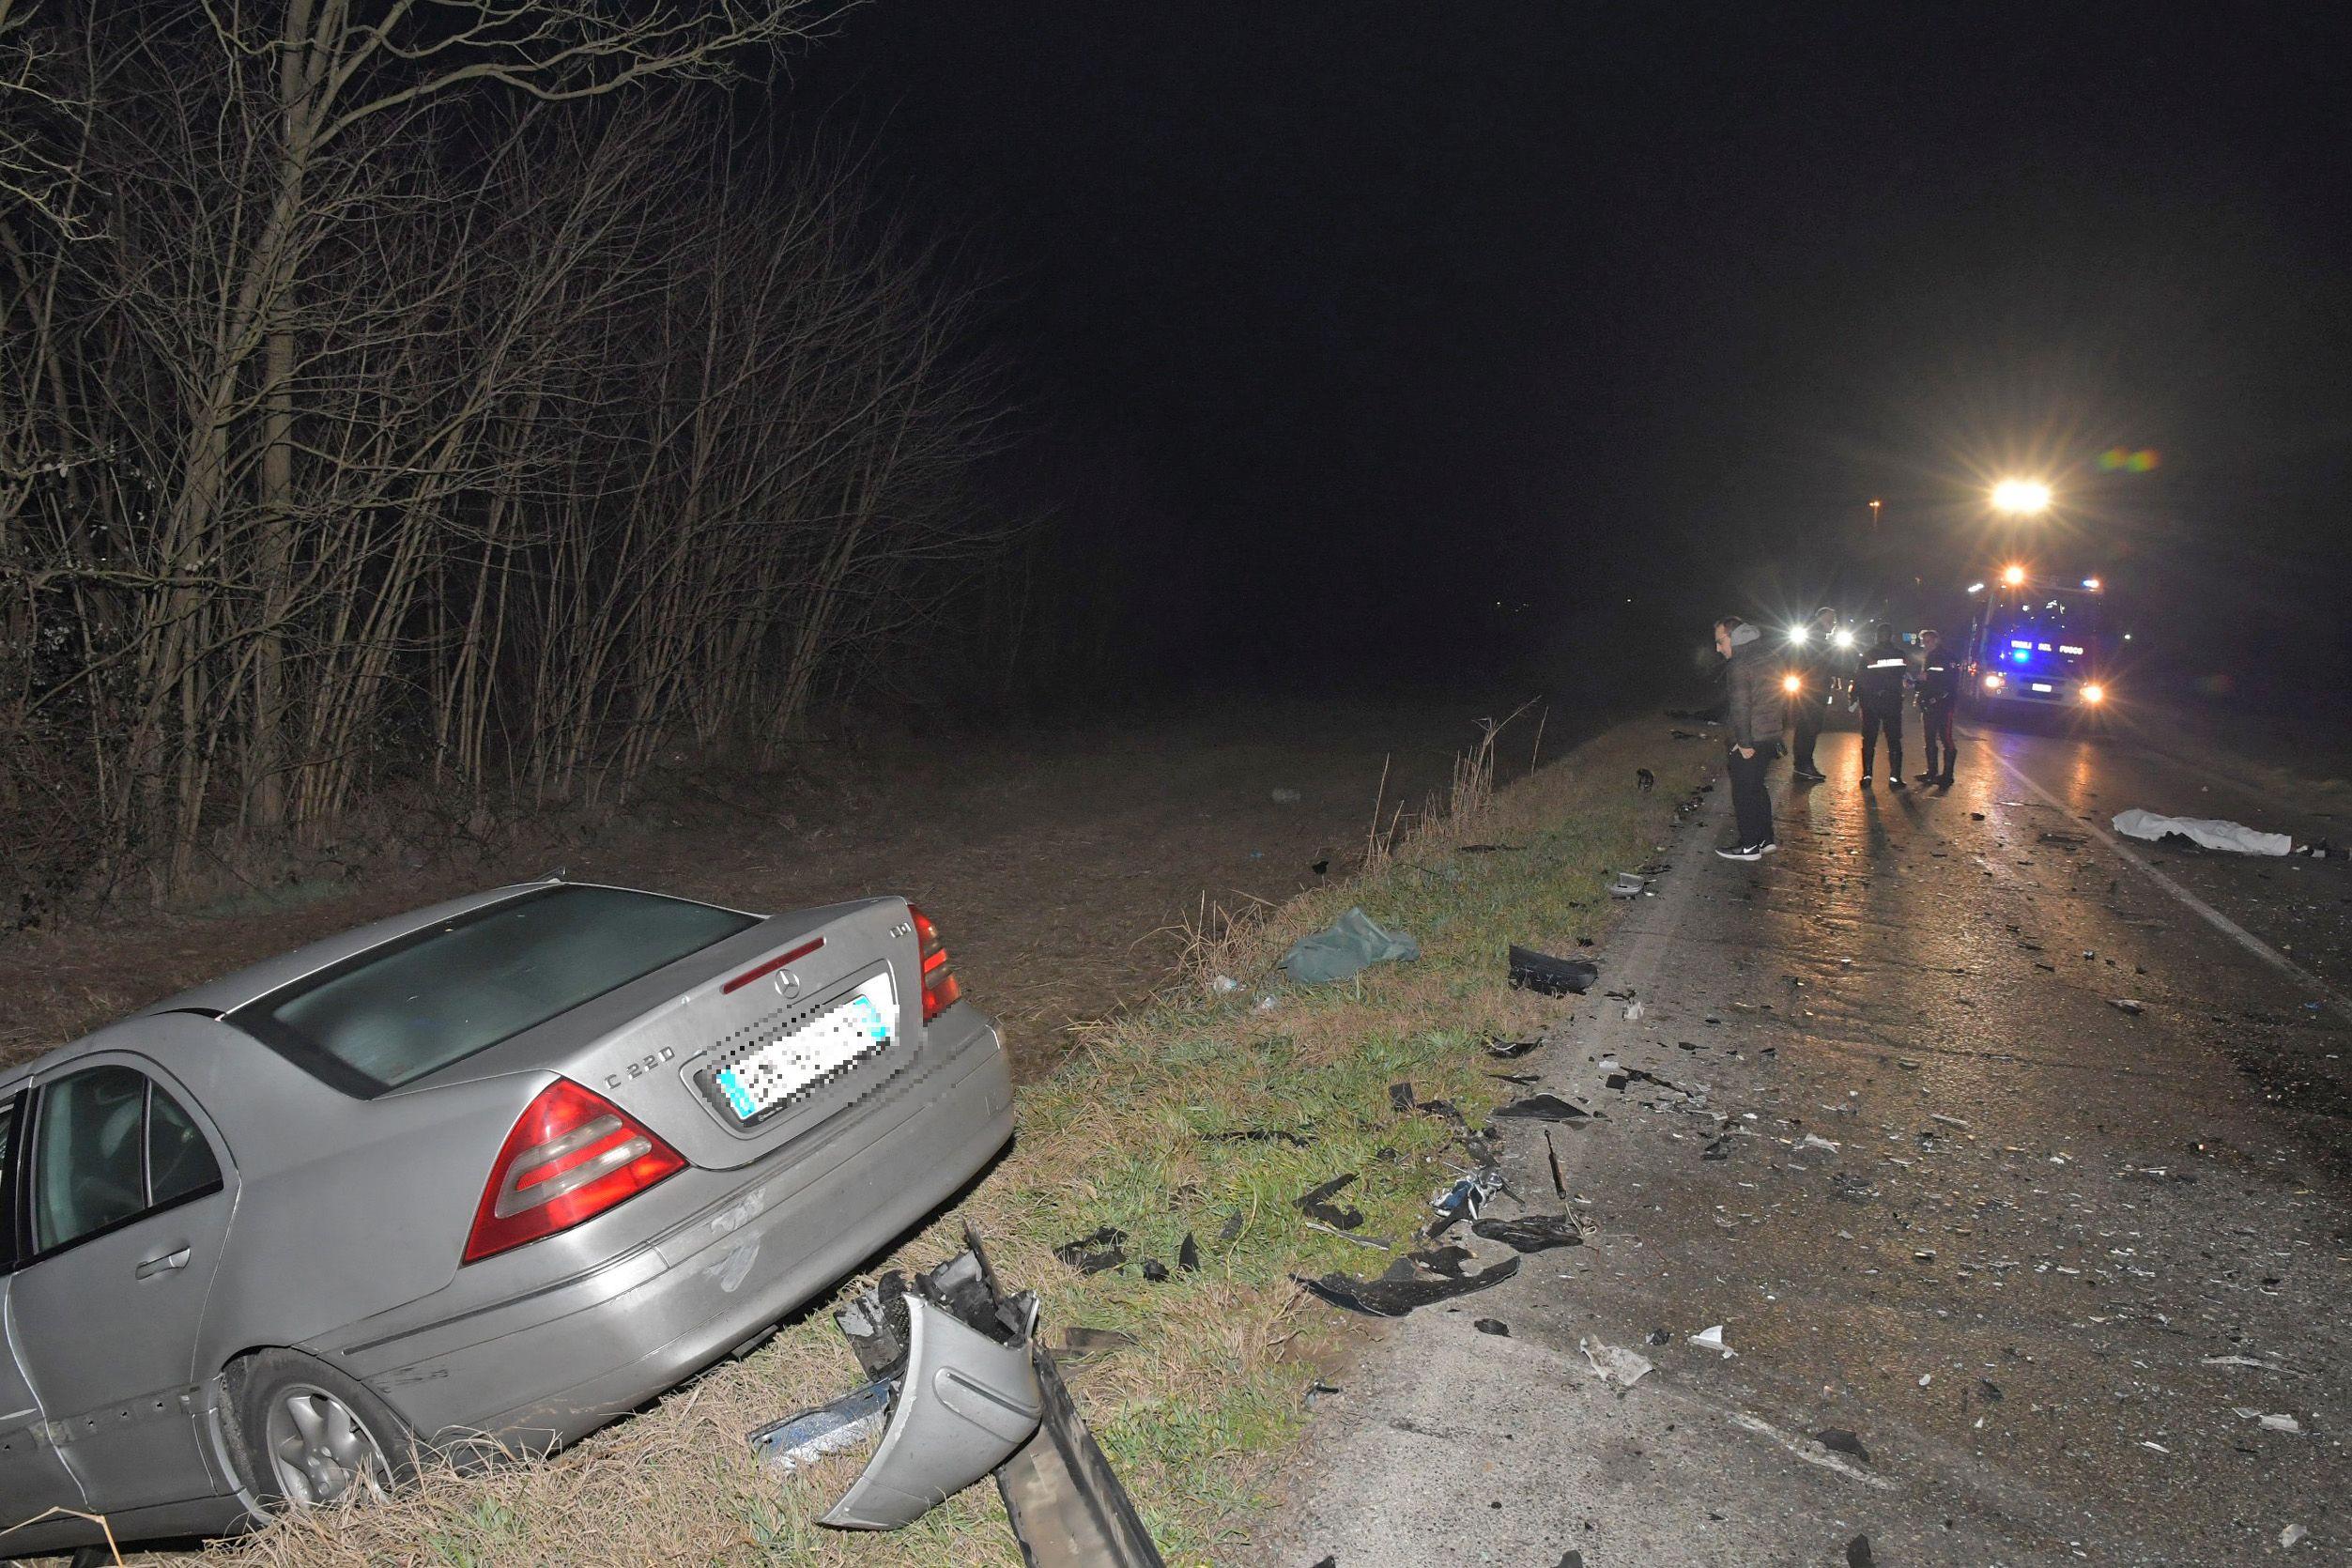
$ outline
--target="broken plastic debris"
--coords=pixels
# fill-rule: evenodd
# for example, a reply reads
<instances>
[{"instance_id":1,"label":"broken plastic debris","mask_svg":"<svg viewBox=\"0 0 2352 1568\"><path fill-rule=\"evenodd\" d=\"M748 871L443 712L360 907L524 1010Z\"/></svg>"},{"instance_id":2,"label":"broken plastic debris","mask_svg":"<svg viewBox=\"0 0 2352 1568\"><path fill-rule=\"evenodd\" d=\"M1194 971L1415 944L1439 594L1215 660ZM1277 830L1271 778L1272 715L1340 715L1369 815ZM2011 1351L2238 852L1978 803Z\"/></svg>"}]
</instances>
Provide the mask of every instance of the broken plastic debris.
<instances>
[{"instance_id":1,"label":"broken plastic debris","mask_svg":"<svg viewBox=\"0 0 2352 1568\"><path fill-rule=\"evenodd\" d=\"M1514 988L1529 990L1544 995L1583 994L1598 977L1598 966L1589 961L1561 959L1514 944L1508 949L1509 984Z\"/></svg>"},{"instance_id":2,"label":"broken plastic debris","mask_svg":"<svg viewBox=\"0 0 2352 1568\"><path fill-rule=\"evenodd\" d=\"M1724 1325L1712 1326L1699 1333L1690 1337L1688 1343L1702 1347L1723 1352L1728 1356L1731 1353L1724 1341Z\"/></svg>"},{"instance_id":3,"label":"broken plastic debris","mask_svg":"<svg viewBox=\"0 0 2352 1568\"><path fill-rule=\"evenodd\" d=\"M1378 962L1417 960L1421 956L1418 942L1407 933L1390 931L1372 919L1360 907L1351 907L1322 931L1299 939L1284 954L1279 964L1294 980L1306 984L1322 984L1346 979Z\"/></svg>"},{"instance_id":4,"label":"broken plastic debris","mask_svg":"<svg viewBox=\"0 0 2352 1568\"><path fill-rule=\"evenodd\" d=\"M1476 1221L1485 1202L1503 1189L1504 1182L1499 1170L1483 1167L1475 1176L1465 1177L1433 1195L1432 1206L1442 1218L1434 1223L1429 1233L1434 1237L1453 1224L1465 1220Z\"/></svg>"},{"instance_id":5,"label":"broken plastic debris","mask_svg":"<svg viewBox=\"0 0 2352 1568\"><path fill-rule=\"evenodd\" d=\"M1128 1259L1123 1244L1128 1238L1126 1233L1113 1226L1104 1225L1087 1236L1061 1244L1053 1249L1053 1255L1061 1262L1084 1274L1097 1274L1117 1267Z\"/></svg>"},{"instance_id":6,"label":"broken plastic debris","mask_svg":"<svg viewBox=\"0 0 2352 1568\"><path fill-rule=\"evenodd\" d=\"M1355 1182L1357 1178L1355 1173L1345 1173L1320 1184L1294 1201L1294 1206L1310 1217L1343 1231L1354 1230L1362 1224L1364 1218L1360 1211L1349 1206L1333 1205L1328 1200Z\"/></svg>"},{"instance_id":7,"label":"broken plastic debris","mask_svg":"<svg viewBox=\"0 0 2352 1568\"><path fill-rule=\"evenodd\" d=\"M1574 1122L1587 1119L1591 1114L1582 1108L1548 1093L1543 1093L1498 1107L1493 1113L1496 1117L1537 1120L1550 1122Z\"/></svg>"},{"instance_id":8,"label":"broken plastic debris","mask_svg":"<svg viewBox=\"0 0 2352 1568\"><path fill-rule=\"evenodd\" d=\"M1530 1215L1510 1220L1482 1219L1472 1223L1472 1234L1482 1238L1501 1242L1525 1254L1582 1244L1582 1237L1574 1221L1566 1216Z\"/></svg>"},{"instance_id":9,"label":"broken plastic debris","mask_svg":"<svg viewBox=\"0 0 2352 1568\"><path fill-rule=\"evenodd\" d=\"M2278 1539L2282 1549L2290 1549L2306 1538L2308 1534L2307 1528L2299 1524L2295 1524L2283 1529Z\"/></svg>"},{"instance_id":10,"label":"broken plastic debris","mask_svg":"<svg viewBox=\"0 0 2352 1568\"><path fill-rule=\"evenodd\" d=\"M2161 841L2168 835L2176 835L2205 848L2232 853L2278 856L2287 855L2294 847L2289 834L2266 833L2225 820L2168 817L2135 808L2122 812L2112 820L2115 832L2148 842Z\"/></svg>"},{"instance_id":11,"label":"broken plastic debris","mask_svg":"<svg viewBox=\"0 0 2352 1568\"><path fill-rule=\"evenodd\" d=\"M778 1468L789 1472L826 1456L860 1447L882 1430L896 1386L895 1379L873 1382L841 1398L756 1430L748 1439L756 1455Z\"/></svg>"},{"instance_id":12,"label":"broken plastic debris","mask_svg":"<svg viewBox=\"0 0 2352 1568\"><path fill-rule=\"evenodd\" d=\"M1544 1041L1539 1038L1514 1041L1502 1041L1490 1039L1485 1042L1485 1050L1490 1056L1499 1059L1514 1059L1522 1056L1538 1048Z\"/></svg>"},{"instance_id":13,"label":"broken plastic debris","mask_svg":"<svg viewBox=\"0 0 2352 1568\"><path fill-rule=\"evenodd\" d=\"M1292 1130L1278 1129L1245 1129L1220 1132L1207 1135L1212 1141L1226 1142L1281 1142L1297 1148L1309 1147L1314 1140Z\"/></svg>"},{"instance_id":14,"label":"broken plastic debris","mask_svg":"<svg viewBox=\"0 0 2352 1568\"><path fill-rule=\"evenodd\" d=\"M2144 1010L2144 1004L2137 999L2128 998L2109 998L2109 1005L2129 1015L2140 1016Z\"/></svg>"},{"instance_id":15,"label":"broken plastic debris","mask_svg":"<svg viewBox=\"0 0 2352 1568\"><path fill-rule=\"evenodd\" d=\"M1875 1560L1868 1535L1864 1533L1855 1535L1846 1545L1846 1560L1849 1568L1875 1568Z\"/></svg>"},{"instance_id":16,"label":"broken plastic debris","mask_svg":"<svg viewBox=\"0 0 2352 1568\"><path fill-rule=\"evenodd\" d=\"M1414 1108L1415 1100L1414 1086L1410 1081L1401 1081L1388 1085L1388 1094L1392 1109L1399 1114L1408 1113Z\"/></svg>"},{"instance_id":17,"label":"broken plastic debris","mask_svg":"<svg viewBox=\"0 0 2352 1568\"><path fill-rule=\"evenodd\" d=\"M1629 1390L1654 1369L1651 1360L1629 1349L1611 1345L1591 1336L1579 1336L1578 1346L1595 1376L1622 1389Z\"/></svg>"},{"instance_id":18,"label":"broken plastic debris","mask_svg":"<svg viewBox=\"0 0 2352 1568\"><path fill-rule=\"evenodd\" d=\"M1212 976L1211 989L1221 993L1228 993L1240 989L1240 982L1233 977L1219 974Z\"/></svg>"},{"instance_id":19,"label":"broken plastic debris","mask_svg":"<svg viewBox=\"0 0 2352 1568\"><path fill-rule=\"evenodd\" d=\"M1180 1243L1177 1261L1180 1268L1186 1271L1197 1271L1200 1265L1198 1246L1193 1233L1188 1231Z\"/></svg>"},{"instance_id":20,"label":"broken plastic debris","mask_svg":"<svg viewBox=\"0 0 2352 1568\"><path fill-rule=\"evenodd\" d=\"M2261 1415L2258 1424L2265 1430L2298 1435L2302 1430L2298 1421L2293 1415L2275 1413Z\"/></svg>"},{"instance_id":21,"label":"broken plastic debris","mask_svg":"<svg viewBox=\"0 0 2352 1568\"><path fill-rule=\"evenodd\" d=\"M1478 1332L1498 1337L1512 1337L1508 1325L1495 1318L1479 1318L1474 1321L1473 1327Z\"/></svg>"},{"instance_id":22,"label":"broken plastic debris","mask_svg":"<svg viewBox=\"0 0 2352 1568\"><path fill-rule=\"evenodd\" d=\"M1828 1428L1814 1433L1814 1439L1828 1450L1858 1459L1865 1463L1871 1463L1870 1455L1856 1433L1849 1429Z\"/></svg>"},{"instance_id":23,"label":"broken plastic debris","mask_svg":"<svg viewBox=\"0 0 2352 1568\"><path fill-rule=\"evenodd\" d=\"M1624 1021L1637 1022L1642 1017L1644 1009L1641 1002L1635 1000L1626 1006L1623 1012Z\"/></svg>"},{"instance_id":24,"label":"broken plastic debris","mask_svg":"<svg viewBox=\"0 0 2352 1568\"><path fill-rule=\"evenodd\" d=\"M1837 1154L1840 1151L1840 1145L1812 1133L1806 1133L1795 1146L1799 1151L1815 1150Z\"/></svg>"},{"instance_id":25,"label":"broken plastic debris","mask_svg":"<svg viewBox=\"0 0 2352 1568\"><path fill-rule=\"evenodd\" d=\"M1515 1255L1476 1274L1465 1273L1457 1277L1422 1278L1408 1260L1401 1258L1381 1278L1368 1281L1339 1272L1328 1273L1317 1281L1293 1275L1294 1280L1318 1299L1343 1309L1380 1317L1400 1317L1420 1307L1489 1287L1517 1274L1521 1262Z\"/></svg>"},{"instance_id":26,"label":"broken plastic debris","mask_svg":"<svg viewBox=\"0 0 2352 1568\"><path fill-rule=\"evenodd\" d=\"M1609 891L1612 897L1628 899L1639 897L1646 888L1646 879L1630 872L1617 872L1610 884Z\"/></svg>"}]
</instances>

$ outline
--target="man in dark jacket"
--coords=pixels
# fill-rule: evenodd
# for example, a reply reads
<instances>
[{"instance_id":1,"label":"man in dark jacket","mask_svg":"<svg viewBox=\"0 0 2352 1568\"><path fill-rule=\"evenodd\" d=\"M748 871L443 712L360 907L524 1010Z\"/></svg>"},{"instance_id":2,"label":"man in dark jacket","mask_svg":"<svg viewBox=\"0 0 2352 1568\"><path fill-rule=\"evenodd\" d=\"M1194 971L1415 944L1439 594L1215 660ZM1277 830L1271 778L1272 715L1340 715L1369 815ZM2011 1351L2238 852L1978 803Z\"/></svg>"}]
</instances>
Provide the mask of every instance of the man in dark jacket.
<instances>
[{"instance_id":1,"label":"man in dark jacket","mask_svg":"<svg viewBox=\"0 0 2352 1568\"><path fill-rule=\"evenodd\" d=\"M1938 631L1930 629L1920 632L1922 658L1915 684L1922 721L1926 771L1916 776L1919 782L1952 787L1956 756L1953 725L1960 675L1959 657L1944 647ZM1939 750L1943 761L1939 771Z\"/></svg>"},{"instance_id":2,"label":"man in dark jacket","mask_svg":"<svg viewBox=\"0 0 2352 1568\"><path fill-rule=\"evenodd\" d=\"M1829 687L1838 664L1832 640L1837 627L1835 608L1825 606L1817 610L1811 622L1792 635L1793 647L1789 668L1802 684L1789 702L1795 729L1791 771L1794 777L1809 783L1824 782L1826 776L1818 770L1815 758L1816 741L1822 727Z\"/></svg>"},{"instance_id":3,"label":"man in dark jacket","mask_svg":"<svg viewBox=\"0 0 2352 1568\"><path fill-rule=\"evenodd\" d=\"M1775 668L1762 653L1760 628L1730 615L1714 623L1716 652L1726 658L1727 722L1730 730L1728 764L1736 823L1734 843L1716 852L1726 858L1753 862L1778 847L1773 825L1772 806L1764 779L1769 761L1779 746L1785 702Z\"/></svg>"},{"instance_id":4,"label":"man in dark jacket","mask_svg":"<svg viewBox=\"0 0 2352 1568\"><path fill-rule=\"evenodd\" d=\"M1908 788L1902 776L1902 710L1910 662L1890 623L1878 625L1876 641L1859 656L1854 676L1856 705L1861 715L1862 759L1861 783L1865 788L1871 786L1878 735L1883 728L1887 739L1890 787L1899 790Z\"/></svg>"}]
</instances>

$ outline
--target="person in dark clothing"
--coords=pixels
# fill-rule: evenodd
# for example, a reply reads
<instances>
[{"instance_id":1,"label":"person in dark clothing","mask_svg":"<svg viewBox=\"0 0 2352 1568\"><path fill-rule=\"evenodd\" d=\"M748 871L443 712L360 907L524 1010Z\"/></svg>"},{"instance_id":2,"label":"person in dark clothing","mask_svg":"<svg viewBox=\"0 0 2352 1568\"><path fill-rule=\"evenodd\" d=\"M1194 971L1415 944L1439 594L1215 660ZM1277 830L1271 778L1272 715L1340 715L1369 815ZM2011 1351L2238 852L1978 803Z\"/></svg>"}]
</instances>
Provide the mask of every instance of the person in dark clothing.
<instances>
[{"instance_id":1,"label":"person in dark clothing","mask_svg":"<svg viewBox=\"0 0 2352 1568\"><path fill-rule=\"evenodd\" d=\"M1862 755L1861 783L1867 788L1872 783L1877 741L1882 728L1887 739L1890 787L1899 790L1907 788L1902 773L1902 709L1910 662L1890 623L1880 623L1875 643L1859 656L1855 671L1855 705L1861 715Z\"/></svg>"},{"instance_id":2,"label":"person in dark clothing","mask_svg":"<svg viewBox=\"0 0 2352 1568\"><path fill-rule=\"evenodd\" d=\"M1721 619L1714 625L1715 650L1726 659L1727 723L1730 730L1727 761L1735 813L1735 844L1716 851L1725 858L1752 862L1778 848L1764 772L1779 746L1785 702L1776 669L1761 652L1760 629L1734 616Z\"/></svg>"},{"instance_id":3,"label":"person in dark clothing","mask_svg":"<svg viewBox=\"0 0 2352 1568\"><path fill-rule=\"evenodd\" d=\"M1791 770L1793 777L1812 784L1825 781L1826 776L1818 769L1815 757L1816 743L1823 724L1830 684L1837 670L1833 640L1836 628L1835 608L1823 606L1802 629L1790 665L1802 684L1790 702L1795 733Z\"/></svg>"},{"instance_id":4,"label":"person in dark clothing","mask_svg":"<svg viewBox=\"0 0 2352 1568\"><path fill-rule=\"evenodd\" d=\"M1922 723L1926 770L1915 776L1921 782L1947 787L1953 786L1956 757L1953 724L1960 678L1960 658L1943 646L1939 631L1930 629L1920 632L1922 660L1915 684ZM1943 761L1939 771L1939 751Z\"/></svg>"}]
</instances>

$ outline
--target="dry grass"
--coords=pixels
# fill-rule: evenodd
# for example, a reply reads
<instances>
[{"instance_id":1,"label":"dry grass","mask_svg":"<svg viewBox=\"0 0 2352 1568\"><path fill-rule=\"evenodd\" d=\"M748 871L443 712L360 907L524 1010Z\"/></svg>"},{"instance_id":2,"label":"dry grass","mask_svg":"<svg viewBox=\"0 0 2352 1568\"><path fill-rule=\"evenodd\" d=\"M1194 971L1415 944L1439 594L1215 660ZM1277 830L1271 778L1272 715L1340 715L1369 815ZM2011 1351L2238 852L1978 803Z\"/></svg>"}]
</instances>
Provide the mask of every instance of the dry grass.
<instances>
[{"instance_id":1,"label":"dry grass","mask_svg":"<svg viewBox=\"0 0 2352 1568\"><path fill-rule=\"evenodd\" d=\"M1360 1237L1400 1241L1421 1220L1431 1190L1450 1180L1454 1154L1437 1118L1393 1113L1385 1085L1403 1078L1478 1116L1496 1098L1478 1039L1557 1025L1572 1007L1506 987L1503 948L1512 940L1563 949L1606 927L1608 873L1650 859L1681 794L1699 781L1715 754L1647 722L1619 729L1510 788L1493 788L1491 732L1441 807L1392 830L1370 869L1281 905L1193 921L1184 972L1158 999L1088 1030L1062 1070L1022 1092L1018 1145L958 1214L943 1217L894 1262L919 1268L951 1253L966 1217L981 1227L1005 1277L1040 1290L1048 1333L1081 1323L1132 1332L1140 1344L1084 1371L1075 1391L1172 1563L1208 1562L1260 1505L1268 1471L1298 1432L1306 1351L1330 1320L1289 1278L1336 1268L1376 1273L1386 1254L1302 1226L1290 1200L1329 1175L1359 1173L1345 1197L1367 1214ZM854 1387L855 1364L823 1312L814 1312L743 1363L726 1365L564 1454L474 1476L440 1471L394 1502L292 1518L207 1554L224 1568L411 1564L478 1568L627 1564L1018 1564L992 1487L975 1487L905 1531L881 1536L823 1531L812 1520L854 1465L799 1483L761 1473L742 1440L751 1427ZM1311 992L1284 985L1272 966L1284 946L1353 904L1420 937L1425 957ZM1203 1269L1151 1285L1131 1267L1084 1279L1053 1260L1052 1244L1108 1222L1130 1232L1133 1254L1172 1261L1187 1231L1199 1239ZM1217 1132L1280 1128L1313 1139L1309 1146L1215 1139ZM1656 770L1656 793L1635 792L1635 768ZM1222 995L1201 982L1220 972L1244 983ZM1499 853L1461 853L1477 841L1517 846Z\"/></svg>"}]
</instances>

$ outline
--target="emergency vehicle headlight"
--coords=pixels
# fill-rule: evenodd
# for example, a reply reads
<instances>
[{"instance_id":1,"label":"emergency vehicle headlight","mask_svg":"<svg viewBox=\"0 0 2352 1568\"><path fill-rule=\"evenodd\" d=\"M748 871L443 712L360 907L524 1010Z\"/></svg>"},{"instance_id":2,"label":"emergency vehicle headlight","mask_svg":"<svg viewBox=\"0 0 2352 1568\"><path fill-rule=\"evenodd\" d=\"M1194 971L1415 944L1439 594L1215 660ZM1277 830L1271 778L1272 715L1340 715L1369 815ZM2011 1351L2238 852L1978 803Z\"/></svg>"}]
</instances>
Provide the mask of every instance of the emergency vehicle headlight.
<instances>
[{"instance_id":1,"label":"emergency vehicle headlight","mask_svg":"<svg viewBox=\"0 0 2352 1568\"><path fill-rule=\"evenodd\" d=\"M1986 688L1997 690L2005 684L2005 676L1999 672L1987 673L1983 679L1983 684Z\"/></svg>"},{"instance_id":2,"label":"emergency vehicle headlight","mask_svg":"<svg viewBox=\"0 0 2352 1568\"><path fill-rule=\"evenodd\" d=\"M1855 639L1853 632L1850 629L1840 628L1833 634L1832 640L1835 645L1842 649L1853 647Z\"/></svg>"},{"instance_id":3,"label":"emergency vehicle headlight","mask_svg":"<svg viewBox=\"0 0 2352 1568\"><path fill-rule=\"evenodd\" d=\"M1802 690L1802 682L1800 678L1793 674L1785 675L1782 682L1784 691L1791 694L1796 694Z\"/></svg>"},{"instance_id":4,"label":"emergency vehicle headlight","mask_svg":"<svg viewBox=\"0 0 2352 1568\"><path fill-rule=\"evenodd\" d=\"M2082 688L2082 697L2086 703L2096 704L2101 702L2104 697L2103 687L2096 684L2086 685Z\"/></svg>"},{"instance_id":5,"label":"emergency vehicle headlight","mask_svg":"<svg viewBox=\"0 0 2352 1568\"><path fill-rule=\"evenodd\" d=\"M1789 629L1786 639L1792 644L1806 644L1809 639L1809 627L1799 625Z\"/></svg>"}]
</instances>

